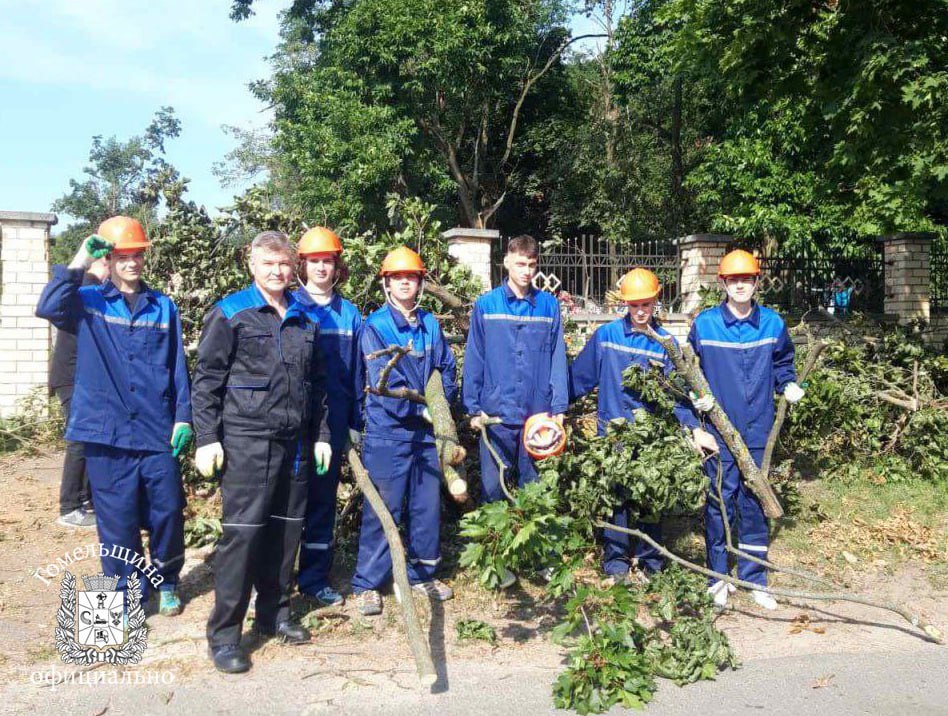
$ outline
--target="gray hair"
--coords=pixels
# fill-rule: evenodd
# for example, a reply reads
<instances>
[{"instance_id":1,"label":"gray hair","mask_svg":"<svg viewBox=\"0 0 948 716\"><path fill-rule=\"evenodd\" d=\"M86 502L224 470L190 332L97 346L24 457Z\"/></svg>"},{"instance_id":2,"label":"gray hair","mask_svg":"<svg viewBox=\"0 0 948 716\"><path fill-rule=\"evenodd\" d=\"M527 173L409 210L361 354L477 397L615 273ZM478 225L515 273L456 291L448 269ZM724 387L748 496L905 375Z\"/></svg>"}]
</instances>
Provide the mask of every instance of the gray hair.
<instances>
[{"instance_id":1,"label":"gray hair","mask_svg":"<svg viewBox=\"0 0 948 716\"><path fill-rule=\"evenodd\" d=\"M260 233L255 236L250 245L251 252L257 249L267 250L276 253L281 253L295 259L296 253L296 248L285 233L277 231L268 230Z\"/></svg>"}]
</instances>

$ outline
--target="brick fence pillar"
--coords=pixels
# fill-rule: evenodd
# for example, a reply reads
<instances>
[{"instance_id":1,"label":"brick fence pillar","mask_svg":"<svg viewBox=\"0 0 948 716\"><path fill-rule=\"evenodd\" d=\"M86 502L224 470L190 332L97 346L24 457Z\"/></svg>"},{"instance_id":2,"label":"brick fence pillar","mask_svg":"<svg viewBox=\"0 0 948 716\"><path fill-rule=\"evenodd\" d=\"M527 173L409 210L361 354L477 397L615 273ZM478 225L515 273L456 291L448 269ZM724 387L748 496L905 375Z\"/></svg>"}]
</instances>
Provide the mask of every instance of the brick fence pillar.
<instances>
[{"instance_id":1,"label":"brick fence pillar","mask_svg":"<svg viewBox=\"0 0 948 716\"><path fill-rule=\"evenodd\" d=\"M48 248L50 227L57 223L57 215L48 213L0 211L0 267L2 271L2 291L0 295L0 417L8 417L15 413L18 401L38 386L45 386L47 382L51 331L49 323L33 315L41 292L49 279Z\"/></svg>"},{"instance_id":2,"label":"brick fence pillar","mask_svg":"<svg viewBox=\"0 0 948 716\"><path fill-rule=\"evenodd\" d=\"M715 287L717 283L717 271L721 260L727 251L733 236L719 234L694 234L677 239L678 254L681 265L681 283L680 287L681 305L680 313L691 314L697 310L701 301L701 287Z\"/></svg>"},{"instance_id":3,"label":"brick fence pillar","mask_svg":"<svg viewBox=\"0 0 948 716\"><path fill-rule=\"evenodd\" d=\"M461 264L468 267L471 271L482 283L485 292L492 288L491 279L491 256L493 243L499 241L500 237L499 231L491 229L455 228L442 233L442 237L448 241L448 252Z\"/></svg>"},{"instance_id":4,"label":"brick fence pillar","mask_svg":"<svg viewBox=\"0 0 948 716\"><path fill-rule=\"evenodd\" d=\"M930 299L930 259L931 247L934 236L928 233L897 233L879 238L883 246L884 268L884 313L897 316L900 323L920 319L927 322L931 320Z\"/></svg>"}]
</instances>

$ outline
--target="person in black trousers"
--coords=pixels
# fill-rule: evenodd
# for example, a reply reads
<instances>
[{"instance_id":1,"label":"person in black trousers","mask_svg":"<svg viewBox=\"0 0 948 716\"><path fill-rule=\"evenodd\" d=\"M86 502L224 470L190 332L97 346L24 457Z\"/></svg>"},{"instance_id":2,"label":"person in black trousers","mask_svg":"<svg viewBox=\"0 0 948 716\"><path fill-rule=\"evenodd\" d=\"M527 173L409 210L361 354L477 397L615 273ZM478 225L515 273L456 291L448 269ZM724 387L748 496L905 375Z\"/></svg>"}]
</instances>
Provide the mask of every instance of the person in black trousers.
<instances>
[{"instance_id":1,"label":"person in black trousers","mask_svg":"<svg viewBox=\"0 0 948 716\"><path fill-rule=\"evenodd\" d=\"M91 529L97 527L86 470L83 443L67 440L60 489L60 514L56 524L67 527ZM64 420L68 422L73 391L76 366L77 344L76 334L60 329L57 333L51 360L48 384L50 395L55 394L61 405ZM100 259L94 262L84 277L83 285L93 285L103 283L109 276L108 260Z\"/></svg>"}]
</instances>

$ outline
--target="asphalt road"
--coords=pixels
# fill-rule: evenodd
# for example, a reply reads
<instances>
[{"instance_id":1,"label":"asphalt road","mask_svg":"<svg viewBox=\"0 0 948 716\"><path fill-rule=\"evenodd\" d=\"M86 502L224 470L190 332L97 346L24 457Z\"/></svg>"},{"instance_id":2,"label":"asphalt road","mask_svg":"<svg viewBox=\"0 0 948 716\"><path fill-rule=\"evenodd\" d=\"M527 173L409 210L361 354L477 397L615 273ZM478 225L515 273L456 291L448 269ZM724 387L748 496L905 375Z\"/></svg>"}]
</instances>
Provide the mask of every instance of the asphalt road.
<instances>
[{"instance_id":1,"label":"asphalt road","mask_svg":"<svg viewBox=\"0 0 948 716\"><path fill-rule=\"evenodd\" d=\"M487 661L450 663L430 694L418 689L410 662L391 672L332 667L308 672L298 665L288 669L286 661L261 664L246 676L224 676L209 672L204 679L191 677L168 684L42 686L25 678L2 688L0 711L103 715L120 714L198 713L285 714L351 714L485 716L493 714L508 716L555 713L549 689L556 670L546 667L500 667ZM757 660L745 664L740 670L722 674L718 680L679 688L669 682L661 682L657 696L645 713L713 716L717 714L909 714L913 716L948 713L948 648L926 644L915 651L884 654L828 654Z\"/></svg>"}]
</instances>

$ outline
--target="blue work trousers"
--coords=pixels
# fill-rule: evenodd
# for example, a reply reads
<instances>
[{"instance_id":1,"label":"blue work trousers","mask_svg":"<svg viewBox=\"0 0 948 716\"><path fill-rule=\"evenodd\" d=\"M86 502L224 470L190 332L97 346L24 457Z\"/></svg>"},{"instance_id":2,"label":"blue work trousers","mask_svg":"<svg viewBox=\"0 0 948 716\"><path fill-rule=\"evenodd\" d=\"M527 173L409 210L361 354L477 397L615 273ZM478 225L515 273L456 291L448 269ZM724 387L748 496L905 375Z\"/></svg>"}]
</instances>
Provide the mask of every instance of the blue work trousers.
<instances>
[{"instance_id":1,"label":"blue work trousers","mask_svg":"<svg viewBox=\"0 0 948 716\"><path fill-rule=\"evenodd\" d=\"M522 443L522 425L511 426L499 424L490 426L486 429L491 442L505 464L505 480L507 485L515 484L521 487L536 480L538 476L533 458L528 454ZM483 438L480 440L480 463L482 487L482 502L487 503L506 499L500 484L500 477L498 467Z\"/></svg>"},{"instance_id":2,"label":"blue work trousers","mask_svg":"<svg viewBox=\"0 0 948 716\"><path fill-rule=\"evenodd\" d=\"M717 494L715 485L719 461L722 469L722 490L729 520L732 539L738 549L766 560L769 542L767 520L759 501L742 479L740 471L732 456L723 449L720 458L712 458L706 461L705 470L711 481L705 512L706 554L708 567L718 573L729 574L724 523L719 504L714 498ZM765 586L767 582L766 568L742 558L737 558L737 575L739 579ZM755 463L759 466L763 458L764 448L750 448ZM709 577L709 584L717 580Z\"/></svg>"},{"instance_id":3,"label":"blue work trousers","mask_svg":"<svg viewBox=\"0 0 948 716\"><path fill-rule=\"evenodd\" d=\"M337 493L346 441L345 437L340 441L332 440L332 457L328 471L325 475L311 474L309 479L307 507L300 553L298 583L300 593L314 595L329 585L329 577L334 555L334 541L333 537L336 514Z\"/></svg>"},{"instance_id":4,"label":"blue work trousers","mask_svg":"<svg viewBox=\"0 0 948 716\"><path fill-rule=\"evenodd\" d=\"M362 453L362 459L371 479L396 523L404 525L407 538L408 580L413 584L431 581L440 560L440 493L442 477L435 444L405 442L366 436ZM391 555L380 521L367 501L363 502L363 516L356 570L351 583L355 594L368 590L379 590L392 579Z\"/></svg>"},{"instance_id":5,"label":"blue work trousers","mask_svg":"<svg viewBox=\"0 0 948 716\"><path fill-rule=\"evenodd\" d=\"M612 530L603 530L604 549L603 554L603 570L607 575L616 576L627 574L630 568L630 556L634 556L637 565L646 575L660 571L665 565L665 560L657 550L642 540L637 540L633 555L630 544L634 538L630 535ZM661 545L662 536L661 523L638 522L634 528L643 532ZM612 521L614 525L629 528L629 513L627 507L621 506L614 511Z\"/></svg>"},{"instance_id":6,"label":"blue work trousers","mask_svg":"<svg viewBox=\"0 0 948 716\"><path fill-rule=\"evenodd\" d=\"M184 559L184 527L183 513L185 498L177 461L170 452L135 451L94 443L84 443L86 467L96 509L96 517L99 540L109 551L109 556L101 558L104 575L120 577L118 588L125 590L129 575L138 570L142 586L142 601L147 600L151 584L147 576L127 562L112 555L113 547L126 548L133 553L129 558L144 554L141 534L142 528L149 533L149 561L163 579L160 590L174 590Z\"/></svg>"}]
</instances>

